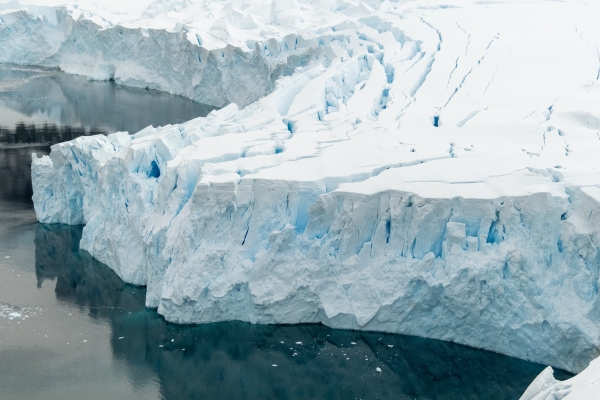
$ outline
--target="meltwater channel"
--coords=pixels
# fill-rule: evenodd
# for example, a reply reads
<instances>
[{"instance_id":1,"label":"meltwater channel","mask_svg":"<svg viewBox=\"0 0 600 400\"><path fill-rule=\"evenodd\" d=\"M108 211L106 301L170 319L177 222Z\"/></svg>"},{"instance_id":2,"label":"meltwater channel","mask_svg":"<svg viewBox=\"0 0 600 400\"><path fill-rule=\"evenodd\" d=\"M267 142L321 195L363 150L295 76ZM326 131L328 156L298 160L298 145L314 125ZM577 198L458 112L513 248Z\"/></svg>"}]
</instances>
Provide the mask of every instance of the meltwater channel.
<instances>
[{"instance_id":1,"label":"meltwater channel","mask_svg":"<svg viewBox=\"0 0 600 400\"><path fill-rule=\"evenodd\" d=\"M87 135L126 131L133 133L149 125L175 124L206 115L212 108L167 94L118 86L111 82L94 82L54 70L0 66L0 399L24 399L398 399L517 399L545 366L447 342L400 335L335 330L321 325L260 326L237 322L189 326L172 325L144 305L145 289L126 284L111 270L79 249L82 226L38 225L33 209L30 171L31 153L49 154L51 144ZM564 380L571 375L557 370L556 377Z\"/></svg>"}]
</instances>

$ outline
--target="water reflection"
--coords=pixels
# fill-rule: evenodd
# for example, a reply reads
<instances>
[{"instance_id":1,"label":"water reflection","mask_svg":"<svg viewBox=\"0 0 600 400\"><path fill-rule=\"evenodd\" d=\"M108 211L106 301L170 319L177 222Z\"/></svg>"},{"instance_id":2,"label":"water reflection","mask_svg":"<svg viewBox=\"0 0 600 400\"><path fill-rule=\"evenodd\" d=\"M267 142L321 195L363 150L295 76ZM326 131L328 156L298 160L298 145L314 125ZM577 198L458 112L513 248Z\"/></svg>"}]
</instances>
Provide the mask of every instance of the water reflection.
<instances>
[{"instance_id":1,"label":"water reflection","mask_svg":"<svg viewBox=\"0 0 600 400\"><path fill-rule=\"evenodd\" d=\"M12 202L11 207L32 208L32 197L30 164L32 151L39 156L49 153L49 145L74 139L84 135L105 134L118 131L136 132L149 125L160 126L184 122L197 117L206 116L213 108L179 97L157 92L119 86L111 82L92 82L82 77L64 74L56 70L24 67L0 66L0 169L3 173L3 183L0 187L0 215L4 206L2 202ZM7 218L1 214L0 219Z\"/></svg>"},{"instance_id":2,"label":"water reflection","mask_svg":"<svg viewBox=\"0 0 600 400\"><path fill-rule=\"evenodd\" d=\"M87 135L104 134L109 132L101 130L84 129L80 127L62 126L58 126L54 124L48 124L47 122L40 126L36 126L35 124L27 125L23 122L18 122L13 130L0 127L0 143L15 145L24 144L34 144L38 143L49 144L53 144L71 140L81 136ZM9 148L16 146L5 146Z\"/></svg>"},{"instance_id":3,"label":"water reflection","mask_svg":"<svg viewBox=\"0 0 600 400\"><path fill-rule=\"evenodd\" d=\"M38 157L49 153L49 148L46 146L33 146L29 147L17 147L0 149L0 171L2 171L2 183L0 186L0 211L2 208L2 200L18 204L29 205L32 197L31 174L31 154L36 153Z\"/></svg>"},{"instance_id":4,"label":"water reflection","mask_svg":"<svg viewBox=\"0 0 600 400\"><path fill-rule=\"evenodd\" d=\"M55 70L22 67L0 66L0 141L6 143L56 143L83 135L121 131L136 132L150 125L159 126L184 122L193 118L207 115L213 108L181 97L159 92L120 86L110 82L99 82L89 81L83 77L65 74Z\"/></svg>"},{"instance_id":5,"label":"water reflection","mask_svg":"<svg viewBox=\"0 0 600 400\"><path fill-rule=\"evenodd\" d=\"M163 399L225 398L230 399L293 399L316 398L333 399L374 398L416 399L516 399L544 366L450 343L406 336L333 330L320 325L284 326L259 326L236 322L191 326L180 326L167 323L154 311L146 309L144 305L145 289L124 284L114 272L78 249L82 228L60 225L38 225L35 239L36 251L36 273L39 286L51 283L45 280L56 280L56 296L87 311L90 317L110 322L113 357L124 361L128 366L130 380L138 386L158 375Z\"/></svg>"}]
</instances>

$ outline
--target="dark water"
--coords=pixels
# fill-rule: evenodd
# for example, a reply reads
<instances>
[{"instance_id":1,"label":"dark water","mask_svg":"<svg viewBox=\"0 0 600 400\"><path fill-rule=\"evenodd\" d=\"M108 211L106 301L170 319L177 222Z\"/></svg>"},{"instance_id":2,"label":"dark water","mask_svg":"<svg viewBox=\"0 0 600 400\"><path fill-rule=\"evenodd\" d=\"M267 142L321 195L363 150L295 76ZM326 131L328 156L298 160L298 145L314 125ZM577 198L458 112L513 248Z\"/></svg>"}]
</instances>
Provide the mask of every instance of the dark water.
<instances>
[{"instance_id":1,"label":"dark water","mask_svg":"<svg viewBox=\"0 0 600 400\"><path fill-rule=\"evenodd\" d=\"M120 130L136 131L151 123L158 125L186 120L206 113L207 109L177 97L116 87L109 83L95 83L47 71L24 71L37 77L0 68L0 88L10 87L10 95L0 89L0 125L4 126L2 141L22 144L0 149L0 360L0 399L345 399L517 399L544 366L450 343L405 336L333 330L320 325L284 326L256 326L237 322L190 326L169 325L154 311L144 307L145 289L124 284L112 271L78 248L82 227L38 224L32 211L29 162L31 152L48 153L48 146L29 145L24 142L56 141L71 137L69 131L87 134ZM36 126L25 133L17 134L19 121L22 127ZM50 137L43 126L56 126ZM558 371L557 377L564 379L570 375ZM22 120L13 118L15 112L20 113Z\"/></svg>"}]
</instances>

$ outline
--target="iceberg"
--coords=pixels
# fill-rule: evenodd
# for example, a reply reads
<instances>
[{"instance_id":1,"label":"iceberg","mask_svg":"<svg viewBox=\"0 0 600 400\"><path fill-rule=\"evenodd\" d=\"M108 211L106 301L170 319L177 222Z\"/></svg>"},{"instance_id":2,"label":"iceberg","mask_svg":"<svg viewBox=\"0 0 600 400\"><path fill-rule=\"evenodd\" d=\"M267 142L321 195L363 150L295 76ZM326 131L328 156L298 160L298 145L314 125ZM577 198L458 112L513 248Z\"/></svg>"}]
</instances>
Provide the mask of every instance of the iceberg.
<instances>
[{"instance_id":1,"label":"iceberg","mask_svg":"<svg viewBox=\"0 0 600 400\"><path fill-rule=\"evenodd\" d=\"M580 372L600 353L600 101L599 4L574 1L525 3L506 1L479 2L466 0L434 1L265 1L249 2L143 1L114 10L112 3L86 2L40 6L41 1L12 1L0 13L0 61L52 66L95 79L112 79L123 84L164 90L224 108L183 124L81 138L53 146L50 156L32 159L35 212L40 223L85 224L80 246L131 284L147 286L146 304L174 323L197 323L234 320L265 324L321 323L338 328L402 333L451 341Z\"/></svg>"},{"instance_id":2,"label":"iceberg","mask_svg":"<svg viewBox=\"0 0 600 400\"><path fill-rule=\"evenodd\" d=\"M596 358L586 369L576 376L565 381L559 381L554 378L552 368L548 367L534 380L519 400L548 400L563 399L567 400L580 399L594 399L598 397L598 385L600 382L600 358Z\"/></svg>"}]
</instances>

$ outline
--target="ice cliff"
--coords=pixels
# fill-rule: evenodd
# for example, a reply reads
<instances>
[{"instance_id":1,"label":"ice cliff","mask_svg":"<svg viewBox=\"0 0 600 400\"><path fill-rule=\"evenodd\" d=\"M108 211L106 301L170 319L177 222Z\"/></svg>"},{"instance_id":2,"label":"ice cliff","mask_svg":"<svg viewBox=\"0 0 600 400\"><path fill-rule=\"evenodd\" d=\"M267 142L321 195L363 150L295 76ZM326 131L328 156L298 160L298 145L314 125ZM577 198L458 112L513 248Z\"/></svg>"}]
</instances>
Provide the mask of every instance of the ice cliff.
<instances>
[{"instance_id":1,"label":"ice cliff","mask_svg":"<svg viewBox=\"0 0 600 400\"><path fill-rule=\"evenodd\" d=\"M138 0L129 2L112 1L92 2L64 2L48 0L12 1L0 0L0 63L57 67L66 72L83 75L96 80L112 80L124 85L159 90L180 95L217 107L233 102L243 107L272 92L277 77L293 74L294 69L326 54L315 38L308 40L287 26L287 30L269 31L268 26L254 23L254 17L246 10L248 18L232 7L219 2L159 1ZM242 8L255 8L248 2Z\"/></svg>"},{"instance_id":2,"label":"ice cliff","mask_svg":"<svg viewBox=\"0 0 600 400\"><path fill-rule=\"evenodd\" d=\"M175 126L149 127L131 136L126 133L84 138L53 146L51 156L33 160L34 203L38 219L46 223L86 224L80 246L132 284L147 285L147 304L175 323L240 320L258 323L321 322L332 327L404 333L453 341L579 372L600 352L600 113L600 34L596 18L600 11L597 2L535 2L411 1L272 1L256 2L161 1L136 3L118 14L110 2L69 4L56 8L29 7L28 2L12 2L0 12L0 60L53 66L95 78L112 78L122 83L171 91L215 106L232 103L206 117Z\"/></svg>"}]
</instances>

